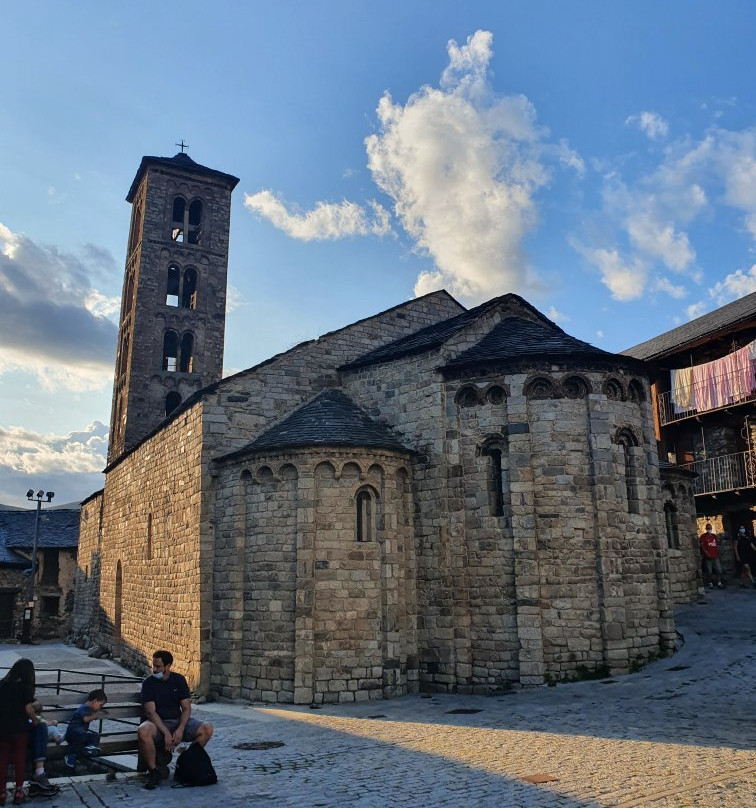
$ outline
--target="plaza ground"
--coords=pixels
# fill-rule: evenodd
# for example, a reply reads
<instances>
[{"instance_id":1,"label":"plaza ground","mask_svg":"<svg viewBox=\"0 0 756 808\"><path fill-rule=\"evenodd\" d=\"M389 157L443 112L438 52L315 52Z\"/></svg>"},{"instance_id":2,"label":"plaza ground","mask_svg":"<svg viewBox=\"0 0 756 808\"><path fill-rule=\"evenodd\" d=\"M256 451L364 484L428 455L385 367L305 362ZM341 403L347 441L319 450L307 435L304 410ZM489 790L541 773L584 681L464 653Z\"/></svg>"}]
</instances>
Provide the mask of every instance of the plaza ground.
<instances>
[{"instance_id":1,"label":"plaza ground","mask_svg":"<svg viewBox=\"0 0 756 808\"><path fill-rule=\"evenodd\" d=\"M129 808L157 802L164 808L200 806L292 806L332 808L397 808L401 806L473 808L752 808L756 805L756 690L754 686L756 593L748 588L709 592L701 603L680 608L676 621L682 644L678 653L628 676L510 692L488 697L425 694L388 701L365 702L314 709L300 706L213 703L195 707L195 714L215 723L215 735L208 747L219 777L217 786L179 790L166 781L155 792L144 791L141 777L120 774L113 783L100 778L60 780L61 794L44 802L50 808ZM108 661L90 659L80 650L59 643L34 646L0 645L0 666L27 654L39 667L61 667L116 672L122 669ZM277 744L268 749L235 749L235 745Z\"/></svg>"}]
</instances>

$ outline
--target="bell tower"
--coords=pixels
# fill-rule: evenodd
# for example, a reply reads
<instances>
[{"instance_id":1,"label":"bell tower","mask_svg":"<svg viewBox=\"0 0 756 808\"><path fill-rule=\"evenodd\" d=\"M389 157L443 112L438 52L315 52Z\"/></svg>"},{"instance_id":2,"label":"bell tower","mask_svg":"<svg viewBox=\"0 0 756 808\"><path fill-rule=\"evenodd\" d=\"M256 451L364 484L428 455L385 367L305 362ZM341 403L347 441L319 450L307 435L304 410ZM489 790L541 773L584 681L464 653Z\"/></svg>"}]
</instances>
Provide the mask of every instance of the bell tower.
<instances>
[{"instance_id":1,"label":"bell tower","mask_svg":"<svg viewBox=\"0 0 756 808\"><path fill-rule=\"evenodd\" d=\"M145 156L142 160L126 199L133 205L124 276L107 461L111 463L145 437L192 394L222 377L231 194L239 178L196 164L182 148L173 158Z\"/></svg>"}]
</instances>

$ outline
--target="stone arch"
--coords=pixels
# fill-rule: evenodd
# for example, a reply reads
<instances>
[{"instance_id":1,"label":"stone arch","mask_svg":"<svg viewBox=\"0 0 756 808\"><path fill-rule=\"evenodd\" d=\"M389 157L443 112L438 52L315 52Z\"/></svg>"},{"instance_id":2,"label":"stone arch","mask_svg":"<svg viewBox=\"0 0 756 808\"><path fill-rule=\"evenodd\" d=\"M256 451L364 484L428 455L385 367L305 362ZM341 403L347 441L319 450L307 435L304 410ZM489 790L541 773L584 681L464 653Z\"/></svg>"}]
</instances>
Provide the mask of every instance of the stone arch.
<instances>
[{"instance_id":1,"label":"stone arch","mask_svg":"<svg viewBox=\"0 0 756 808\"><path fill-rule=\"evenodd\" d=\"M488 403L494 405L499 405L503 404L508 394L506 386L498 384L492 384L485 390L485 398Z\"/></svg>"},{"instance_id":2,"label":"stone arch","mask_svg":"<svg viewBox=\"0 0 756 808\"><path fill-rule=\"evenodd\" d=\"M633 378L628 384L628 399L633 402L640 403L644 402L646 400L646 396L643 384L639 379Z\"/></svg>"},{"instance_id":3,"label":"stone arch","mask_svg":"<svg viewBox=\"0 0 756 808\"><path fill-rule=\"evenodd\" d=\"M489 507L489 515L499 517L506 515L506 504L508 499L509 483L508 442L504 435L493 435L487 437L477 446L477 454L486 458L487 462L486 476Z\"/></svg>"},{"instance_id":4,"label":"stone arch","mask_svg":"<svg viewBox=\"0 0 756 808\"><path fill-rule=\"evenodd\" d=\"M464 385L457 393L454 400L457 406L465 408L477 406L481 403L480 393L478 389L475 385Z\"/></svg>"},{"instance_id":5,"label":"stone arch","mask_svg":"<svg viewBox=\"0 0 756 808\"><path fill-rule=\"evenodd\" d=\"M625 391L622 383L617 377L609 377L604 382L602 386L602 392L606 395L609 400L621 401L625 400Z\"/></svg>"},{"instance_id":6,"label":"stone arch","mask_svg":"<svg viewBox=\"0 0 756 808\"><path fill-rule=\"evenodd\" d=\"M589 380L581 374L574 374L564 378L561 385L562 393L566 398L575 399L585 399L592 391L592 386Z\"/></svg>"},{"instance_id":7,"label":"stone arch","mask_svg":"<svg viewBox=\"0 0 756 808\"><path fill-rule=\"evenodd\" d=\"M537 375L526 381L523 390L524 395L531 400L543 400L556 398L556 386L553 379L545 375Z\"/></svg>"},{"instance_id":8,"label":"stone arch","mask_svg":"<svg viewBox=\"0 0 756 808\"><path fill-rule=\"evenodd\" d=\"M338 477L346 482L356 482L364 479L364 475L360 466L356 461L346 461L343 465L339 474Z\"/></svg>"}]
</instances>

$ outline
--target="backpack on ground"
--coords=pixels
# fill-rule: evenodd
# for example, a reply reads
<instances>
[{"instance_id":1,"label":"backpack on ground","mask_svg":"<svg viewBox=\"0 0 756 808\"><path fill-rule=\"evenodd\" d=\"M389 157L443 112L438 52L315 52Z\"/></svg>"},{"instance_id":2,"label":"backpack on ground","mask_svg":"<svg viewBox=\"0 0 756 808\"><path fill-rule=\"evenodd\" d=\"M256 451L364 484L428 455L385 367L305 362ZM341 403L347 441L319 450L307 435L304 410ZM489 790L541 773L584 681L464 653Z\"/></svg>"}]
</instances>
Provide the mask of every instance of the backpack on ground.
<instances>
[{"instance_id":1,"label":"backpack on ground","mask_svg":"<svg viewBox=\"0 0 756 808\"><path fill-rule=\"evenodd\" d=\"M186 750L179 755L176 761L174 776L174 787L184 786L182 787L203 786L215 784L219 781L207 751L199 743L192 743Z\"/></svg>"}]
</instances>

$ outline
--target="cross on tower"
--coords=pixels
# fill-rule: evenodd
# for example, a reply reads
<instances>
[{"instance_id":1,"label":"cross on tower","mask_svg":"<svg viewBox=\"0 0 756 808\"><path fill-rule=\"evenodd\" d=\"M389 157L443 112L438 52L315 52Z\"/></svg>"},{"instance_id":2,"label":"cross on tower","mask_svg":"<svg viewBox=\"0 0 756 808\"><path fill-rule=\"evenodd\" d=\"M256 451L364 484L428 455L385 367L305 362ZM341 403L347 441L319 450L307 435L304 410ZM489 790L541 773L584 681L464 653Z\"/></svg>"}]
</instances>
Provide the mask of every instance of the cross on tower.
<instances>
[{"instance_id":1,"label":"cross on tower","mask_svg":"<svg viewBox=\"0 0 756 808\"><path fill-rule=\"evenodd\" d=\"M182 138L181 142L174 144L180 147L181 151L182 154L186 148L188 148L188 144L184 143L183 139Z\"/></svg>"}]
</instances>

